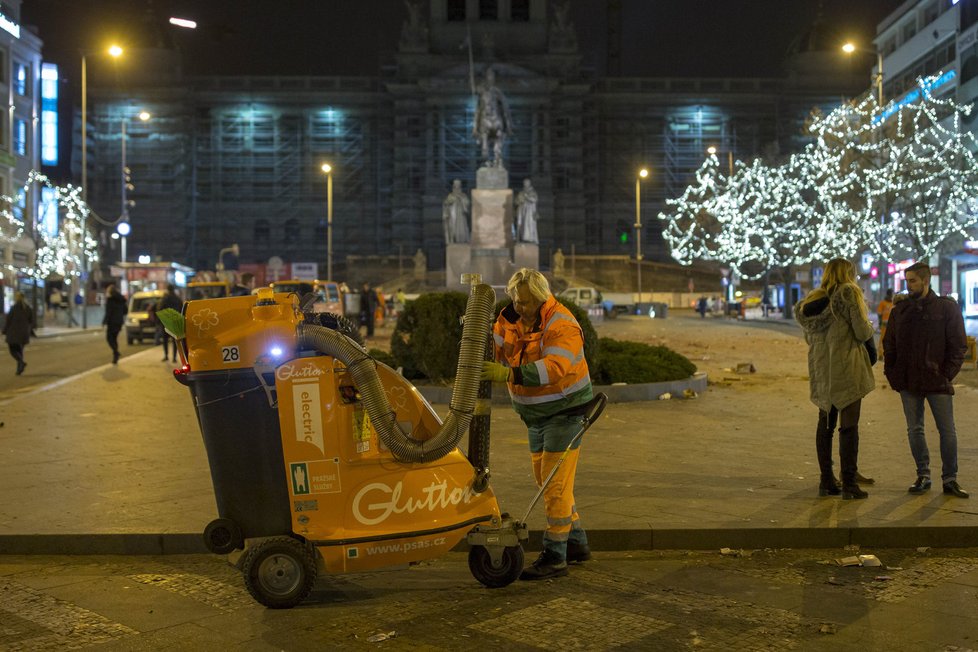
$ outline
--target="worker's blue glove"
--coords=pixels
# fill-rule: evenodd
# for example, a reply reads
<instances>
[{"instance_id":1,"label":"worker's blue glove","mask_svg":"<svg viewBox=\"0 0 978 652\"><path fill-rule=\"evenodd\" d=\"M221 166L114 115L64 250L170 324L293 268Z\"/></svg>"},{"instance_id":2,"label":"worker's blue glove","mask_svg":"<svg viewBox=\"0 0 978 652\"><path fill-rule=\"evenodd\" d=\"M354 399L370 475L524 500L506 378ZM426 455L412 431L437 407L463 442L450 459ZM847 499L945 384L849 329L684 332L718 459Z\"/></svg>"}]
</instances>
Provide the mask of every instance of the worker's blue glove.
<instances>
[{"instance_id":1,"label":"worker's blue glove","mask_svg":"<svg viewBox=\"0 0 978 652\"><path fill-rule=\"evenodd\" d=\"M511 368L495 362L485 361L482 364L482 369L480 377L480 381L506 382L510 379Z\"/></svg>"}]
</instances>

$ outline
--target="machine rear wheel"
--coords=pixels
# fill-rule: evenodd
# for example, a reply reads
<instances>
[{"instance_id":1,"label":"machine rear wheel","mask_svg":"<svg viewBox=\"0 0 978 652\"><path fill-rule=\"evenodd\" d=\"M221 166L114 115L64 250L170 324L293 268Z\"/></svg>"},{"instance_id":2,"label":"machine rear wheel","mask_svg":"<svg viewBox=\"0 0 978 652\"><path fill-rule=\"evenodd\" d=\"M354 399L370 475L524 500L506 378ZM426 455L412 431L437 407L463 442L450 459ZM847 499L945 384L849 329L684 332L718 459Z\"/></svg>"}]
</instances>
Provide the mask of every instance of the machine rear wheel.
<instances>
[{"instance_id":1,"label":"machine rear wheel","mask_svg":"<svg viewBox=\"0 0 978 652\"><path fill-rule=\"evenodd\" d=\"M229 554L233 549L243 548L243 536L240 527L232 520L224 518L212 520L206 527L203 534L205 545L209 551L215 554Z\"/></svg>"},{"instance_id":2,"label":"machine rear wheel","mask_svg":"<svg viewBox=\"0 0 978 652\"><path fill-rule=\"evenodd\" d=\"M475 578L484 585L490 588L500 588L508 585L517 579L523 570L524 554L521 546L514 546L504 548L501 560L498 566L494 564L489 552L485 546L473 546L469 552L468 560L470 570Z\"/></svg>"},{"instance_id":3,"label":"machine rear wheel","mask_svg":"<svg viewBox=\"0 0 978 652\"><path fill-rule=\"evenodd\" d=\"M246 588L259 603L271 608L291 608L300 603L310 592L316 579L317 569L313 551L302 543L290 537L274 537L261 542L249 550L244 559L243 568Z\"/></svg>"}]
</instances>

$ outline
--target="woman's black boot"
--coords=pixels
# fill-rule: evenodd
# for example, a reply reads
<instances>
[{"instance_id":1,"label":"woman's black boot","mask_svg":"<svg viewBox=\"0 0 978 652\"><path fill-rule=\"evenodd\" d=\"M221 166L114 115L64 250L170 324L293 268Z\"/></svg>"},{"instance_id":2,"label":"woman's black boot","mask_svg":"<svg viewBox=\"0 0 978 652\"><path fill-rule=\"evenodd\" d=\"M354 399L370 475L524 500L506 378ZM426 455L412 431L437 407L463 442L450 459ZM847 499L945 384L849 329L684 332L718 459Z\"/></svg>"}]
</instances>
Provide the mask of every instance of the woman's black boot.
<instances>
[{"instance_id":1,"label":"woman's black boot","mask_svg":"<svg viewBox=\"0 0 978 652\"><path fill-rule=\"evenodd\" d=\"M850 484L844 483L841 491L843 500L858 499L864 499L868 498L869 493L863 490L854 481Z\"/></svg>"},{"instance_id":2,"label":"woman's black boot","mask_svg":"<svg viewBox=\"0 0 978 652\"><path fill-rule=\"evenodd\" d=\"M842 490L841 486L831 473L829 476L822 476L819 486L818 494L820 497L831 496L837 496L841 494Z\"/></svg>"}]
</instances>

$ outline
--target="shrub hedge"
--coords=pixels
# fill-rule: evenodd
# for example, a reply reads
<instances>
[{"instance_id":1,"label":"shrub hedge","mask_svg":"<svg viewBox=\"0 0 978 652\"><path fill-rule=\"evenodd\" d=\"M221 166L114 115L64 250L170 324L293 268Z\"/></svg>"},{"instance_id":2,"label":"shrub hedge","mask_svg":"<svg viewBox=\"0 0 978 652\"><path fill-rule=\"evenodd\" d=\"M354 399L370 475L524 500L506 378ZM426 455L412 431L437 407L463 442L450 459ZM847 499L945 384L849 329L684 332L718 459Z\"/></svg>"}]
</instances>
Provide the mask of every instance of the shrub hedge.
<instances>
[{"instance_id":1,"label":"shrub hedge","mask_svg":"<svg viewBox=\"0 0 978 652\"><path fill-rule=\"evenodd\" d=\"M392 367L402 367L404 376L409 379L426 378L435 382L448 382L454 377L462 331L461 317L464 313L468 295L461 292L426 293L406 305L399 318L392 336L390 357L381 357L380 352L372 349L371 354ZM594 384L659 382L684 379L696 372L696 366L686 358L666 347L604 338L599 338L586 312L573 302L557 299L570 310L581 326L584 338L584 351ZM512 301L507 297L495 303L495 318Z\"/></svg>"},{"instance_id":2,"label":"shrub hedge","mask_svg":"<svg viewBox=\"0 0 978 652\"><path fill-rule=\"evenodd\" d=\"M403 376L408 379L425 378L437 382L442 382L452 379L455 375L462 332L461 316L464 315L468 295L461 292L424 293L417 299L407 303L398 320L391 338L391 354L397 366L403 367Z\"/></svg>"},{"instance_id":3,"label":"shrub hedge","mask_svg":"<svg viewBox=\"0 0 978 652\"><path fill-rule=\"evenodd\" d=\"M654 346L642 343L600 338L601 362L596 374L592 368L592 381L596 384L607 384L622 382L630 384L671 381L687 378L696 372L696 366L684 356L664 346Z\"/></svg>"}]
</instances>

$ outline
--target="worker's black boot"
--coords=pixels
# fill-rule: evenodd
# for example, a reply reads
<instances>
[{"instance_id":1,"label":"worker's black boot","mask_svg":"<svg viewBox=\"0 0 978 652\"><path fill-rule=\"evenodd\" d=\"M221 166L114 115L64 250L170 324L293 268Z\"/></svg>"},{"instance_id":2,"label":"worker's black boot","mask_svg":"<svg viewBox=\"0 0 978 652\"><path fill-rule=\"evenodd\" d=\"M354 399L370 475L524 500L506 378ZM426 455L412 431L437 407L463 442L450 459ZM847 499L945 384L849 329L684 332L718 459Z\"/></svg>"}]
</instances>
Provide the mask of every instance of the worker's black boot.
<instances>
[{"instance_id":1,"label":"worker's black boot","mask_svg":"<svg viewBox=\"0 0 978 652\"><path fill-rule=\"evenodd\" d=\"M537 580L565 576L568 574L568 569L567 562L556 553L546 548L533 563L521 573L519 580Z\"/></svg>"}]
</instances>

